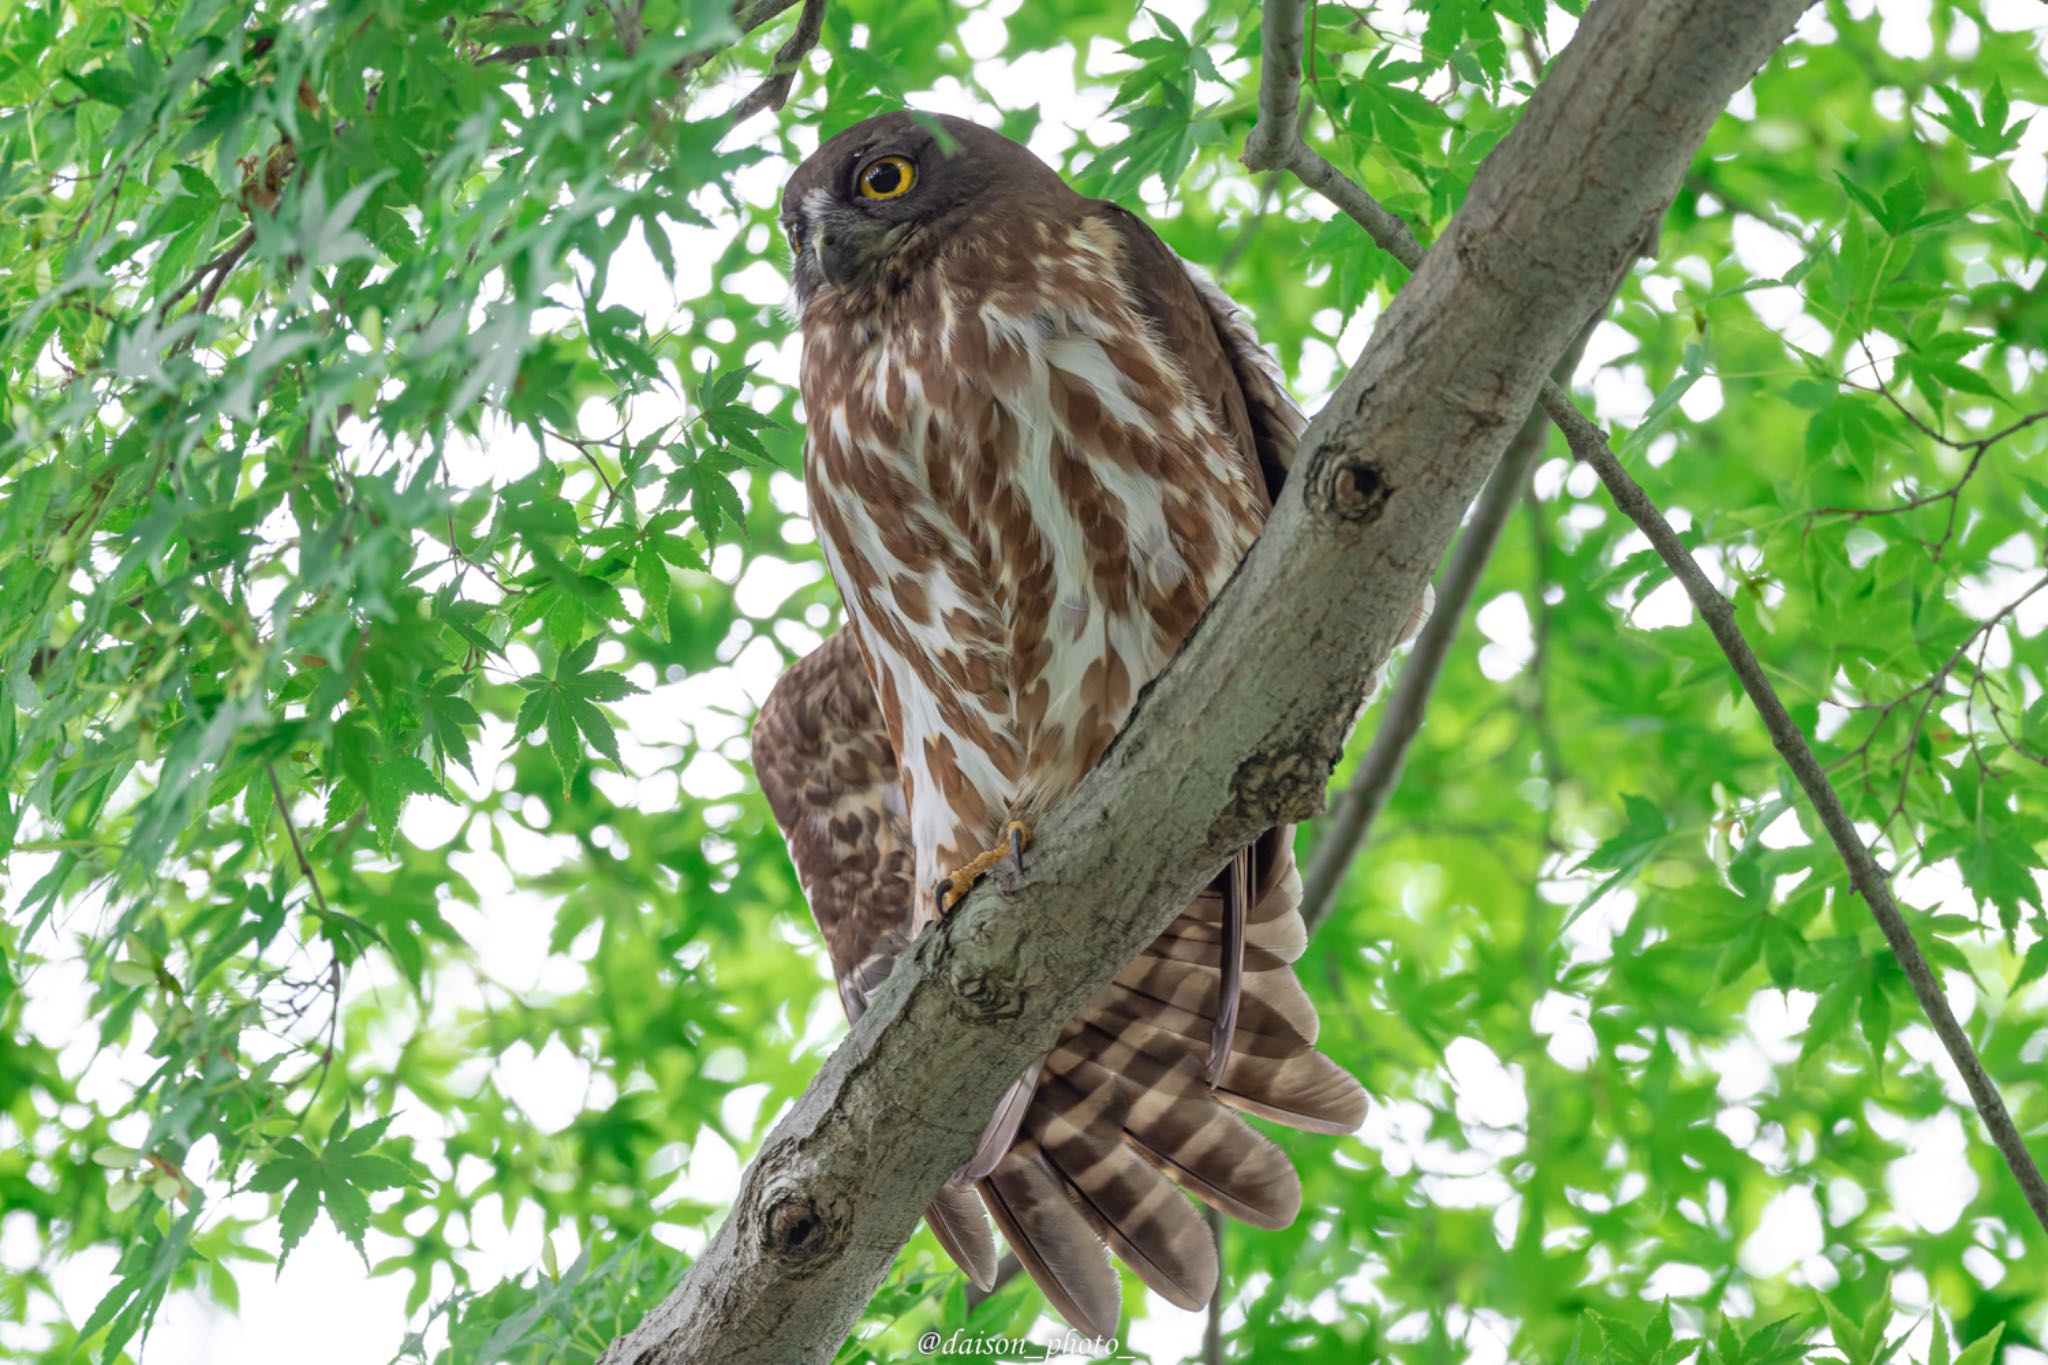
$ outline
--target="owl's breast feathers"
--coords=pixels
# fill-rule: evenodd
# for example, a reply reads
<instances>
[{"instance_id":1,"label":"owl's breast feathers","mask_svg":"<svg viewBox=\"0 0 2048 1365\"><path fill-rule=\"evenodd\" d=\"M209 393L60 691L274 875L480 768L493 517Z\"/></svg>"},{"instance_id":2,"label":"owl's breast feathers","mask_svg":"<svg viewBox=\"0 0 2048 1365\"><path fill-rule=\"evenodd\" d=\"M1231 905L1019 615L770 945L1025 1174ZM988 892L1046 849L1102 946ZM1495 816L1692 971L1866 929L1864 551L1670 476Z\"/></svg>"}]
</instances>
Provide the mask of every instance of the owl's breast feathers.
<instances>
[{"instance_id":1,"label":"owl's breast feathers","mask_svg":"<svg viewBox=\"0 0 2048 1365\"><path fill-rule=\"evenodd\" d=\"M1139 688L1164 666L1255 535L1268 507L1242 402L1195 286L1156 239L1137 243L1122 211L1074 198L1064 213L949 226L944 245L910 257L918 265L857 296L822 296L805 309L802 384L810 431L805 462L820 538L868 653L893 741L906 769L921 870L938 845L985 838L1008 815L1036 816L1080 781L1127 717ZM1172 347L1160 300L1202 315L1205 347ZM1178 279L1144 279L1137 247L1152 246Z\"/></svg>"}]
</instances>

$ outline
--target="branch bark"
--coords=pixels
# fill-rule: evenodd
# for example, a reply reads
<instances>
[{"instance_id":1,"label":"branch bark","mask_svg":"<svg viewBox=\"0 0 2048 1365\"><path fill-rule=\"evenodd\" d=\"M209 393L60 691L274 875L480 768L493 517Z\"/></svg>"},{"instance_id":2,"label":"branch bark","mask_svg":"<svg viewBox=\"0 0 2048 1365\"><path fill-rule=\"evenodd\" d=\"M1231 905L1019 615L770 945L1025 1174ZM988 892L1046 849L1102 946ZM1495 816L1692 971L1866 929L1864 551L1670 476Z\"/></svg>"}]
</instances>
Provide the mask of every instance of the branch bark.
<instances>
[{"instance_id":1,"label":"branch bark","mask_svg":"<svg viewBox=\"0 0 2048 1365\"><path fill-rule=\"evenodd\" d=\"M1885 873L1861 837L1803 735L1774 690L1735 620L1732 604L1711 584L1654 503L1622 466L1604 434L1553 379L1541 385L1539 405L1560 428L1575 456L1593 468L1618 508L1642 531L1685 589L1764 722L1773 743L1816 811L1929 1021L1959 1073L1992 1140L2043 1230L2048 1232L2048 1186L1905 921ZM1321 192L1368 231L1380 247L1417 272L1442 252L1426 252L1404 223L1302 142L1298 130L1299 78L1269 66L1262 77L1260 128L1248 143L1246 162L1254 169L1284 167ZM1266 50L1299 53L1300 7L1267 6ZM1388 791L1396 779L1405 743L1397 745L1383 783ZM1297 31L1291 50L1273 25L1287 22L1290 8ZM2040 414L1992 435L1987 444L2048 415ZM1643 224L1647 241L1656 223Z\"/></svg>"},{"instance_id":2,"label":"branch bark","mask_svg":"<svg viewBox=\"0 0 2048 1365\"><path fill-rule=\"evenodd\" d=\"M826 0L805 0L794 32L774 55L768 75L724 116L729 129L764 110L782 108L803 61L821 37Z\"/></svg>"},{"instance_id":3,"label":"branch bark","mask_svg":"<svg viewBox=\"0 0 2048 1365\"><path fill-rule=\"evenodd\" d=\"M1406 757L1481 576L1526 485L1530 467L1545 445L1551 425L1540 407L1530 411L1477 501L1438 581L1436 605L1405 660L1369 746L1351 781L1330 812L1316 822L1317 840L1304 879L1301 912L1311 937L1328 917L1345 876L1402 775ZM1553 373L1553 382L1567 382L1591 329L1582 332Z\"/></svg>"},{"instance_id":4,"label":"branch bark","mask_svg":"<svg viewBox=\"0 0 2048 1365\"><path fill-rule=\"evenodd\" d=\"M1004 1089L1121 965L1146 946L1229 857L1267 827L1315 813L1366 679L1386 658L1430 572L1564 347L1604 302L1725 102L1788 33L1807 0L1606 0L1594 6L1515 128L1483 164L1442 243L1393 303L1356 366L1315 421L1271 523L1172 665L1150 688L1100 766L1039 830L1029 875L1002 872L905 954L867 1012L769 1136L743 1178L732 1212L676 1290L605 1357L622 1365L826 1361L838 1347L936 1189L967 1155Z\"/></svg>"},{"instance_id":5,"label":"branch bark","mask_svg":"<svg viewBox=\"0 0 2048 1365\"><path fill-rule=\"evenodd\" d=\"M733 6L733 23L742 34L750 33L795 6L800 0L741 0ZM669 73L672 78L680 80L688 77L726 50L711 45L687 54L671 66Z\"/></svg>"}]
</instances>

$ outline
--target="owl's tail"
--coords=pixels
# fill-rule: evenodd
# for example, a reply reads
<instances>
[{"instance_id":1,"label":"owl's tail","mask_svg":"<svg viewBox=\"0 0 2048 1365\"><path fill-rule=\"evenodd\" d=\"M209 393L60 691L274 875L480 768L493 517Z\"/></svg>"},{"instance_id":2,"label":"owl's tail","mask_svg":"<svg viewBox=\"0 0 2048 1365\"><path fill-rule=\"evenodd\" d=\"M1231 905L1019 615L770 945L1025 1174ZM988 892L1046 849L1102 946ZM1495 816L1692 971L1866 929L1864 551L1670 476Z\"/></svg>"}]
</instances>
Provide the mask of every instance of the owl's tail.
<instances>
[{"instance_id":1,"label":"owl's tail","mask_svg":"<svg viewBox=\"0 0 2048 1365\"><path fill-rule=\"evenodd\" d=\"M988 1226L976 1204L973 1188L956 1183L950 1183L943 1187L925 1211L925 1220L944 1251L966 1273L973 1284L985 1291L993 1287L996 1273L996 1255Z\"/></svg>"},{"instance_id":2,"label":"owl's tail","mask_svg":"<svg viewBox=\"0 0 2048 1365\"><path fill-rule=\"evenodd\" d=\"M1286 1226L1300 1209L1300 1182L1283 1152L1239 1117L1241 1111L1313 1132L1355 1131L1365 1117L1365 1093L1354 1079L1314 1048L1317 1018L1292 969L1306 940L1289 830L1275 829L1239 856L1249 865L1227 869L1069 1025L1048 1057L1015 1144L979 1189L1021 1264L1074 1327L1098 1336L1115 1336L1120 1292L1105 1246L1162 1296L1184 1309L1200 1308L1214 1292L1218 1266L1210 1230L1180 1190L1239 1220L1268 1229ZM1213 1088L1208 1078L1224 973L1222 963L1233 874L1246 886L1241 985L1229 1050Z\"/></svg>"}]
</instances>

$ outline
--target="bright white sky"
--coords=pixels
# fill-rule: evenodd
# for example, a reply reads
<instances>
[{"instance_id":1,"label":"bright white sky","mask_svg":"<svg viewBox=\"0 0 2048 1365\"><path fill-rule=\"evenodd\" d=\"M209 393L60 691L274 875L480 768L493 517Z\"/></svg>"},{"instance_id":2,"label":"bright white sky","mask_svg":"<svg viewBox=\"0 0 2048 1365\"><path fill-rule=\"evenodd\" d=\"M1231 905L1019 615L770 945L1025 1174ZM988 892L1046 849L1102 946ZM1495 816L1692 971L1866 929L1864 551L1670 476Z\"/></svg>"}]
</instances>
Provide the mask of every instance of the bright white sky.
<instances>
[{"instance_id":1,"label":"bright white sky","mask_svg":"<svg viewBox=\"0 0 2048 1365\"><path fill-rule=\"evenodd\" d=\"M149 1365L356 1365L390 1358L403 1334L405 1278L374 1279L323 1216L275 1281L263 1267L244 1267L238 1317L188 1295L170 1301L145 1349ZM758 703L780 666L768 641L754 640L708 676L660 679L643 667L636 677L649 693L618 704L626 765L638 778L593 769L607 795L652 811L729 796L744 786L744 725L730 714L736 692ZM1413 1101L1374 1105L1362 1137L1396 1173L1420 1167L1432 1197L1448 1206L1493 1206L1506 1237L1520 1210L1500 1167L1522 1150L1523 1078L1476 1038L1452 1043L1438 1084L1469 1128L1469 1150L1428 1138L1429 1110ZM572 844L520 831L500 862L479 829L458 861L492 915L446 909L480 958L481 979L441 993L448 1014L479 1004L490 989L550 993L579 985L580 967L544 952L553 903L521 887L575 853ZM1033 148L1051 159L1083 132L1103 142L1121 135L1104 117L1105 95L1075 91L1067 51L999 63L1005 20L1022 0L998 0L967 15L961 37L998 104L1042 110ZM1749 1010L1749 1036L1703 1061L1722 1072L1723 1132L1767 1161L1786 1159L1786 1135L1749 1105L1772 1084L1772 1066L1795 1057L1812 996L1759 993ZM1977 1183L1962 1157L1966 1131L1953 1113L1917 1126L1873 1112L1886 1138L1911 1138L1915 1153L1894 1165L1887 1191L1904 1220L1933 1231L1949 1226ZM58 964L31 982L28 1028L42 1039L75 1038L66 1067L86 1067L82 1098L113 1110L149 1067L139 1050L91 1059L81 975ZM608 300L644 308L656 328L710 284L710 264L735 227L707 192L698 205L720 222L673 234L683 286L674 290L636 236L613 262ZM1854 1208L1864 1195L1847 1185L1780 1195L1739 1254L1746 1269L1831 1287L1817 1200ZM554 1042L537 1055L521 1048L500 1061L497 1085L546 1129L560 1128L584 1105L612 1098L567 1049ZM1652 393L1639 367L1611 363L1632 347L1617 327L1597 332L1580 371L1601 417L1626 427L1648 407ZM488 1251L468 1258L478 1286L537 1266L543 1229L530 1209L505 1231L501 1210L488 1198L471 1211L471 1233ZM691 1150L674 1153L675 1183L657 1197L725 1201L737 1183L739 1156L710 1132ZM1507 594L1478 611L1487 675L1504 680L1528 664L1532 648L1526 604ZM1330 344L1311 342L1295 387L1312 410L1363 345L1375 315L1371 306ZM1535 1010L1557 1063L1583 1069L1595 1046L1584 1000L1553 992ZM1851 0L1855 13L1883 12L1883 45L1904 57L1930 55L1929 0ZM1158 1303L1154 1316L1131 1326L1131 1348L1166 1362L1198 1351L1201 1319ZM739 607L749 615L766 612L819 571L760 556L739 580ZM56 1283L70 1315L81 1321L110 1283L111 1255L90 1252L60 1267ZM1796 243L1745 219L1736 232L1736 254L1757 276L1774 277L1800 257ZM517 478L536 456L523 436L508 432L451 474L477 482ZM1601 958L1635 904L1621 893L1581 918L1570 931L1576 957ZM2048 175L2048 118L2036 118L2014 168L2029 199L2040 205ZM1790 290L1749 294L1764 321L1794 337L1821 331ZM446 804L419 800L406 813L407 835L431 847L454 838L460 821ZM1505 1362L1511 1325L1484 1312L1468 1323L1471 1361ZM477 747L475 791L498 784L510 727L491 722ZM39 1254L26 1214L0 1220L0 1265L24 1266ZM779 303L787 282L768 265L754 265L724 285L754 303ZM771 158L738 176L738 193L756 204L772 202L791 167ZM1970 589L1987 608L2039 563L2038 548L2015 544L2009 574ZM2036 0L1990 0L1990 21L2000 29L2048 29ZM1690 611L1675 583L1649 597L1637 614L1645 627L1681 622ZM992 114L950 81L916 98L918 107L972 117ZM1909 1025L1899 1041L1947 1077L1959 1103L1968 1101L1929 1030ZM1939 869L1900 889L1918 904L1961 896L1957 879ZM1706 1272L1671 1266L1652 1287L1653 1296L1697 1294L1707 1287ZM764 381L794 384L795 341L756 354ZM726 1115L738 1131L764 1131L758 1087L736 1093ZM842 1027L828 995L804 1032L823 1055ZM1686 395L1685 412L1702 420L1721 407L1720 385L1709 376ZM1895 1285L1902 1313L1918 1314L1929 1301L1926 1283L1909 1272ZM1589 494L1591 474L1554 461L1538 479ZM400 1119L431 1158L443 1134L430 1114ZM1382 29L1421 29L1400 0L1375 6ZM1163 0L1152 8L1192 25L1202 0ZM742 79L704 93L702 109L721 110L747 85ZM664 757L690 739L708 751L677 773ZM35 858L16 857L7 880L24 887L44 870ZM1090 51L1090 70L1111 71L1124 64L1109 44ZM1978 1250L1965 1263L1987 1281L1998 1274L1995 1258ZM777 502L801 509L801 484L779 477ZM1967 982L1955 981L1953 1003L1965 1019L1977 1003ZM2028 635L2048 625L2048 597L2019 626ZM723 552L712 567L730 581L739 570L737 551ZM392 986L359 969L350 993ZM265 1202L247 1195L233 1214L261 1218ZM1676 291L1683 261L1648 290ZM0 1355L26 1329L0 1323ZM1948 55L1967 60L1975 35L1960 35ZM1766 841L1801 837L1788 816ZM1561 883L1545 892L1575 902L1584 889ZM561 1233L555 1249L565 1265L577 1251ZM1345 1311L1333 1294L1314 1307L1333 1316ZM396 1247L373 1232L372 1260ZM650 410L635 415L651 429L669 415ZM2048 1356L2008 1351L2009 1358L2048 1365ZM1224 65L1226 79L1244 80L1244 63ZM1823 37L1824 22L1809 14L1807 36ZM1553 16L1561 46L1572 21ZM1346 1291L1370 1302L1370 1283ZM1651 459L1670 458L1669 436ZM1754 112L1746 90L1735 111Z\"/></svg>"}]
</instances>

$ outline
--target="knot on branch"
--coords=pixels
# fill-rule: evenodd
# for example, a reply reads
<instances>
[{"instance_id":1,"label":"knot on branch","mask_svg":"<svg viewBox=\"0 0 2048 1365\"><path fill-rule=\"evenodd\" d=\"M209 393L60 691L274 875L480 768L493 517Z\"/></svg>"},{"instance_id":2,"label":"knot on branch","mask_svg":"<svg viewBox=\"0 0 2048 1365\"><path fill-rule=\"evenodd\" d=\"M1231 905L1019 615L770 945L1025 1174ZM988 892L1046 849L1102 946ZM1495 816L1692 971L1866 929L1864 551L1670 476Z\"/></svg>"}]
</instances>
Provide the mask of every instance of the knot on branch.
<instances>
[{"instance_id":1,"label":"knot on branch","mask_svg":"<svg viewBox=\"0 0 2048 1365\"><path fill-rule=\"evenodd\" d=\"M1217 822L1219 828L1227 823L1254 832L1274 824L1304 821L1320 812L1329 777L1341 749L1341 732L1333 741L1310 735L1288 749L1255 753L1238 766L1233 781L1234 802ZM1235 839L1241 832L1235 828L1227 832Z\"/></svg>"},{"instance_id":2,"label":"knot on branch","mask_svg":"<svg viewBox=\"0 0 2048 1365\"><path fill-rule=\"evenodd\" d=\"M1331 514L1343 521L1356 525L1369 524L1382 514L1394 491L1376 465L1364 459L1353 458L1333 462L1324 483L1324 502Z\"/></svg>"},{"instance_id":3,"label":"knot on branch","mask_svg":"<svg viewBox=\"0 0 2048 1365\"><path fill-rule=\"evenodd\" d=\"M790 1273L801 1273L831 1251L839 1236L844 1219L833 1216L833 1211L823 1208L797 1188L767 1191L763 1203L761 1245L763 1254L780 1264Z\"/></svg>"},{"instance_id":4,"label":"knot on branch","mask_svg":"<svg viewBox=\"0 0 2048 1365\"><path fill-rule=\"evenodd\" d=\"M1001 1023L1014 1019L1021 1013L1024 999L1023 991L999 974L986 971L961 972L955 970L950 977L961 1015L969 1024L984 1025Z\"/></svg>"}]
</instances>

